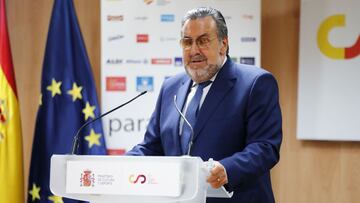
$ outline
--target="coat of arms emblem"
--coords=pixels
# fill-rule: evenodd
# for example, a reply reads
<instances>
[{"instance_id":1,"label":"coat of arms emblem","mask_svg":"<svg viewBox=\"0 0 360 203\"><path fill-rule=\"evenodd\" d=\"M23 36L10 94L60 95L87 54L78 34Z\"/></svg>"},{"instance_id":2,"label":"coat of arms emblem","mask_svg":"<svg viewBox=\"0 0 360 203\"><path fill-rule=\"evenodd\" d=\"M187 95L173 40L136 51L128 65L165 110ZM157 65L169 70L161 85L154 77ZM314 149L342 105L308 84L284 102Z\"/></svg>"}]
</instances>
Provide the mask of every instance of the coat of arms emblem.
<instances>
[{"instance_id":1,"label":"coat of arms emblem","mask_svg":"<svg viewBox=\"0 0 360 203\"><path fill-rule=\"evenodd\" d=\"M1 99L0 100L0 123L2 123L2 124L6 122L7 118L6 120L5 111L5 101Z\"/></svg>"},{"instance_id":2,"label":"coat of arms emblem","mask_svg":"<svg viewBox=\"0 0 360 203\"><path fill-rule=\"evenodd\" d=\"M94 175L91 170L84 170L82 174L81 172L80 185L82 187L87 187L94 186L94 184L95 180Z\"/></svg>"},{"instance_id":3,"label":"coat of arms emblem","mask_svg":"<svg viewBox=\"0 0 360 203\"><path fill-rule=\"evenodd\" d=\"M4 138L5 140L5 135L3 131L3 125L5 125L7 121L7 112L5 106L5 101L2 99L0 99L0 143Z\"/></svg>"}]
</instances>

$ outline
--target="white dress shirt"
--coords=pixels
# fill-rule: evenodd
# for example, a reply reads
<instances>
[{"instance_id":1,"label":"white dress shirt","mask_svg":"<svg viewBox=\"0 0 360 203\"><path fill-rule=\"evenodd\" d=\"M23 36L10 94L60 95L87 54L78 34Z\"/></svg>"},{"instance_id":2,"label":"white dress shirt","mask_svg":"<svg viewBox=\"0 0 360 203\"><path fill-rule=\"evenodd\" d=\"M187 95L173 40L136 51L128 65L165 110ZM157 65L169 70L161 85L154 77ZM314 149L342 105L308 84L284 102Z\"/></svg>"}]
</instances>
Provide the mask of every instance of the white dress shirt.
<instances>
[{"instance_id":1,"label":"white dress shirt","mask_svg":"<svg viewBox=\"0 0 360 203\"><path fill-rule=\"evenodd\" d=\"M183 114L186 115L186 113L188 106L190 102L194 96L198 87L198 84L194 82L192 82L192 85L189 93L187 97L185 105L182 111ZM207 86L203 88L203 92L202 96L200 100L199 109L201 109L201 107L212 85L217 76L218 72L209 80L213 82L211 83ZM184 119L181 117L179 125L179 135L181 135L184 122ZM225 58L220 69L221 69L226 62L227 61L227 57L225 57ZM193 125L192 127L194 127Z\"/></svg>"}]
</instances>

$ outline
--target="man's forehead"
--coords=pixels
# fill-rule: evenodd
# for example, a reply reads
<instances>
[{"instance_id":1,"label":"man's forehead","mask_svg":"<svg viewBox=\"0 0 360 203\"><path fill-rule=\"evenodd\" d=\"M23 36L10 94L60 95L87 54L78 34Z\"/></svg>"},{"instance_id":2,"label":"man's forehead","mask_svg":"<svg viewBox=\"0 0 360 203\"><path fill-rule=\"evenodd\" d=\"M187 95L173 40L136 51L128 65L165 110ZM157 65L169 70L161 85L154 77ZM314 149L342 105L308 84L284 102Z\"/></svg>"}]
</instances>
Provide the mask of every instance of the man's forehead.
<instances>
[{"instance_id":1,"label":"man's forehead","mask_svg":"<svg viewBox=\"0 0 360 203\"><path fill-rule=\"evenodd\" d=\"M208 33L204 33L199 35L194 36L188 35L185 34L183 37L184 38L191 38L189 39L193 38L197 39L201 38L205 38L210 37L210 34Z\"/></svg>"},{"instance_id":2,"label":"man's forehead","mask_svg":"<svg viewBox=\"0 0 360 203\"><path fill-rule=\"evenodd\" d=\"M184 26L183 27L189 26L190 25L203 24L209 26L213 26L215 25L216 27L216 23L214 19L210 16L204 16L206 17L201 17L194 19L189 19L184 22Z\"/></svg>"},{"instance_id":3,"label":"man's forehead","mask_svg":"<svg viewBox=\"0 0 360 203\"><path fill-rule=\"evenodd\" d=\"M205 17L194 19L189 19L186 21L185 22L183 27L182 28L182 34L185 36L195 36L208 35L212 33L216 32L216 24L212 17L211 16L207 16Z\"/></svg>"}]
</instances>

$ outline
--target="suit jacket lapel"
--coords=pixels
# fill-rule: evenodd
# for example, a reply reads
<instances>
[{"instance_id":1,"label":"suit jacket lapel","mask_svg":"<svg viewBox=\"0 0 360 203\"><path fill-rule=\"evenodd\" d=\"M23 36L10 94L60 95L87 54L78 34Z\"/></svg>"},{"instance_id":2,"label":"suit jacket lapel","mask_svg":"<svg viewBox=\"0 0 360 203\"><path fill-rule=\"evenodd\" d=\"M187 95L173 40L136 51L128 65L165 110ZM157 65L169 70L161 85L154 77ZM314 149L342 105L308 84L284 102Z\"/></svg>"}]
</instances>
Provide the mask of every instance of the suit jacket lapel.
<instances>
[{"instance_id":1,"label":"suit jacket lapel","mask_svg":"<svg viewBox=\"0 0 360 203\"><path fill-rule=\"evenodd\" d=\"M191 79L189 78L184 78L182 82L182 84L179 88L176 94L176 102L181 111L186 100L188 91L191 84Z\"/></svg>"},{"instance_id":2,"label":"suit jacket lapel","mask_svg":"<svg viewBox=\"0 0 360 203\"><path fill-rule=\"evenodd\" d=\"M194 128L194 142L195 140L207 121L211 116L214 112L216 108L220 103L223 99L229 92L236 82L236 78L234 77L232 63L228 57L227 61L221 69L218 74L208 93L200 110L198 119L196 124Z\"/></svg>"}]
</instances>

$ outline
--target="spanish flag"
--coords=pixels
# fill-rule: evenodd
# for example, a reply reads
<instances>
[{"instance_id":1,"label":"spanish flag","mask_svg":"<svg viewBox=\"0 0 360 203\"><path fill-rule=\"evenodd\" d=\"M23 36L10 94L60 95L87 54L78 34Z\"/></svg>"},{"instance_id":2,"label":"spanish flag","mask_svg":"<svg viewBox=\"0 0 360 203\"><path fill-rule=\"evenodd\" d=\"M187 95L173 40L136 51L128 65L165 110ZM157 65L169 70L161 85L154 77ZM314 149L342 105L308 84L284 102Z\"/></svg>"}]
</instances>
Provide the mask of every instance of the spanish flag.
<instances>
[{"instance_id":1,"label":"spanish flag","mask_svg":"<svg viewBox=\"0 0 360 203\"><path fill-rule=\"evenodd\" d=\"M0 0L0 78L0 203L20 203L24 202L24 188L22 144L21 129L19 107L16 89L15 80L10 49L9 40L6 21L5 4L4 0Z\"/></svg>"}]
</instances>

